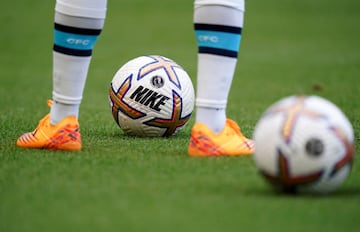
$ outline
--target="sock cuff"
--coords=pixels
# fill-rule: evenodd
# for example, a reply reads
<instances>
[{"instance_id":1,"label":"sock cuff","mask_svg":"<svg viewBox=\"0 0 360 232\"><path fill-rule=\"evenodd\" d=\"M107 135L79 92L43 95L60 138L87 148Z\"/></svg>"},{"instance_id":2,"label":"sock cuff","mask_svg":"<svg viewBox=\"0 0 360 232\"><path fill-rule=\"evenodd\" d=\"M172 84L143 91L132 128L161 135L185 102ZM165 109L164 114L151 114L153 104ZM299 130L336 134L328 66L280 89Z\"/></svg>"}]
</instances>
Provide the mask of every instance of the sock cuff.
<instances>
[{"instance_id":1,"label":"sock cuff","mask_svg":"<svg viewBox=\"0 0 360 232\"><path fill-rule=\"evenodd\" d=\"M77 1L61 0L57 0L56 3L55 7L55 11L59 12L63 14L74 16L84 17L91 18L105 19L106 15L106 10L107 10L106 6L107 2L106 0L101 1L97 0L93 1L90 5L90 1L85 0L81 1ZM94 6L89 6L92 5Z\"/></svg>"},{"instance_id":2,"label":"sock cuff","mask_svg":"<svg viewBox=\"0 0 360 232\"><path fill-rule=\"evenodd\" d=\"M64 104L73 105L78 105L80 104L82 100L82 96L76 97L71 97L62 95L54 91L52 92L53 96L53 100L60 103Z\"/></svg>"},{"instance_id":3,"label":"sock cuff","mask_svg":"<svg viewBox=\"0 0 360 232\"><path fill-rule=\"evenodd\" d=\"M195 0L194 2L194 6L195 8L200 7L206 5L220 5L235 8L244 11L245 9L245 1L243 0Z\"/></svg>"},{"instance_id":4,"label":"sock cuff","mask_svg":"<svg viewBox=\"0 0 360 232\"><path fill-rule=\"evenodd\" d=\"M201 99L197 98L195 103L197 107L213 108L220 109L225 109L227 104L227 100L220 101L216 100Z\"/></svg>"}]
</instances>

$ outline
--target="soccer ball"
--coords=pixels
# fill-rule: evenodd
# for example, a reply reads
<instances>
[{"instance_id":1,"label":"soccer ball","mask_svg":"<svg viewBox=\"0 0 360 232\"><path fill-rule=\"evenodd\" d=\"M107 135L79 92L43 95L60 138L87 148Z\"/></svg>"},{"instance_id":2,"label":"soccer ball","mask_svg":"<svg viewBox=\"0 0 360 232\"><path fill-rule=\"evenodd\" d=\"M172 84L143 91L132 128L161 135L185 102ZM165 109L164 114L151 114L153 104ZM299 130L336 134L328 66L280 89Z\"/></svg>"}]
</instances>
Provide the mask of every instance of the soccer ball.
<instances>
[{"instance_id":1,"label":"soccer ball","mask_svg":"<svg viewBox=\"0 0 360 232\"><path fill-rule=\"evenodd\" d=\"M153 55L151 56L140 56L129 61L125 64L117 71L110 84L109 93L110 105L113 117L115 121L118 125L127 135L145 137L168 137L176 133L186 125L193 111L194 105L194 89L190 78L184 69L172 60L162 56Z\"/></svg>"},{"instance_id":2,"label":"soccer ball","mask_svg":"<svg viewBox=\"0 0 360 232\"><path fill-rule=\"evenodd\" d=\"M254 138L256 146L256 150L253 156L256 167L264 178L276 188L286 192L295 193L325 194L335 191L347 177L351 169L354 153L354 137L352 125L340 109L331 102L323 98L316 96L289 96L275 103L268 108L256 125L254 132Z\"/></svg>"}]
</instances>

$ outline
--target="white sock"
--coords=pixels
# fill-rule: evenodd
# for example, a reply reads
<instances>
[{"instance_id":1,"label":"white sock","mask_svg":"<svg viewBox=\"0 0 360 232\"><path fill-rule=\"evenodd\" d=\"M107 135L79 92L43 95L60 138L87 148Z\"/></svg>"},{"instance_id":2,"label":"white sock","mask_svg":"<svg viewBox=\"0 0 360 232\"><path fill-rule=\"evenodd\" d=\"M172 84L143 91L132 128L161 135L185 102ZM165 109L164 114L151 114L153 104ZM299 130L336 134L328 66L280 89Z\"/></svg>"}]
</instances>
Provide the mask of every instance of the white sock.
<instances>
[{"instance_id":1,"label":"white sock","mask_svg":"<svg viewBox=\"0 0 360 232\"><path fill-rule=\"evenodd\" d=\"M217 134L217 133L221 132L225 125L226 119L226 114L224 109L220 109L201 107L197 107L196 116L196 122L200 122L208 126L213 132Z\"/></svg>"},{"instance_id":2,"label":"white sock","mask_svg":"<svg viewBox=\"0 0 360 232\"><path fill-rule=\"evenodd\" d=\"M80 105L92 55L92 50L103 27L105 17L107 0L79 0L75 2L71 0L57 0L55 10L55 18L53 60L53 104L50 111L50 123L55 125L65 117L71 115L78 117Z\"/></svg>"},{"instance_id":3,"label":"white sock","mask_svg":"<svg viewBox=\"0 0 360 232\"><path fill-rule=\"evenodd\" d=\"M228 97L237 62L237 58L241 37L241 31L243 24L244 10L225 6L215 5L202 5L196 7L194 13L194 18L195 30L199 49L198 58L197 83L196 108L196 122L203 123L216 133L221 132L225 125L226 121L226 109Z\"/></svg>"}]
</instances>

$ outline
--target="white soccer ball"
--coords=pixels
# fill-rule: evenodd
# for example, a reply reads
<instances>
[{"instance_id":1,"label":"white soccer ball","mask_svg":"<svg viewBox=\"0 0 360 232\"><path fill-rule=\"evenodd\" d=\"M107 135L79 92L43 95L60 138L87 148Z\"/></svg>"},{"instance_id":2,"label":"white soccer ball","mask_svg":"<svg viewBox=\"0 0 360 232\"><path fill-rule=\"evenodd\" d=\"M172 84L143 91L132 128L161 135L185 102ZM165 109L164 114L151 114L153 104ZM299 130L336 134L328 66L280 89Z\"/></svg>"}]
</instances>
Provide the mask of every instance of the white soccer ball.
<instances>
[{"instance_id":1,"label":"white soccer ball","mask_svg":"<svg viewBox=\"0 0 360 232\"><path fill-rule=\"evenodd\" d=\"M179 65L170 59L160 56L153 55L151 56L141 56L129 61L118 70L112 80L109 90L109 96L111 109L113 117L121 129L128 135L144 137L168 137L174 134L184 127L188 121L193 111L194 105L194 90L192 82L186 71Z\"/></svg>"},{"instance_id":2,"label":"white soccer ball","mask_svg":"<svg viewBox=\"0 0 360 232\"><path fill-rule=\"evenodd\" d=\"M265 179L278 189L288 192L297 193L325 194L335 191L343 182L347 177L351 169L354 153L354 135L352 125L342 111L335 105L326 99L316 96L289 96L275 103L268 108L256 125L254 133L254 138L256 146L256 150L253 156L256 167Z\"/></svg>"}]
</instances>

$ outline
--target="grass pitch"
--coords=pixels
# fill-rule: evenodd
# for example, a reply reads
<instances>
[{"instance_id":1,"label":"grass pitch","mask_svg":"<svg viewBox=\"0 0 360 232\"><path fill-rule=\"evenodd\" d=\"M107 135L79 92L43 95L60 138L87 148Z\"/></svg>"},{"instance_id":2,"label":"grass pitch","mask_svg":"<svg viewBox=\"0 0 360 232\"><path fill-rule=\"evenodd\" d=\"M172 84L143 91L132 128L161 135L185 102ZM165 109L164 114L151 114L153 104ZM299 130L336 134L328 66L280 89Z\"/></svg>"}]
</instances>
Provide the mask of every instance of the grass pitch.
<instances>
[{"instance_id":1,"label":"grass pitch","mask_svg":"<svg viewBox=\"0 0 360 232\"><path fill-rule=\"evenodd\" d=\"M3 2L0 24L2 29L0 40L0 120L0 232L25 231L232 231L358 231L360 207L360 164L356 157L351 175L336 193L326 197L290 196L275 194L258 175L250 157L197 159L187 157L186 152L189 133L193 119L181 133L169 139L135 139L124 136L113 121L107 99L108 86L116 70L129 59L146 54L159 54L172 58L186 69L195 82L196 64L196 48L192 25L192 1L160 0L156 2L142 0L110 1L106 24L95 50L82 105L80 118L84 147L83 151L76 153L18 149L15 145L16 138L24 132L33 129L41 117L48 112L45 102L51 95L51 56L54 1L25 0ZM296 94L316 94L329 99L339 106L352 122L355 132L357 150L359 154L360 104L357 96L360 91L360 29L360 2L356 0L305 0L301 1L283 0L274 1L255 0L248 1L240 55L229 101L228 116L238 121L246 135L251 136L258 118L271 103L285 96Z\"/></svg>"}]
</instances>

